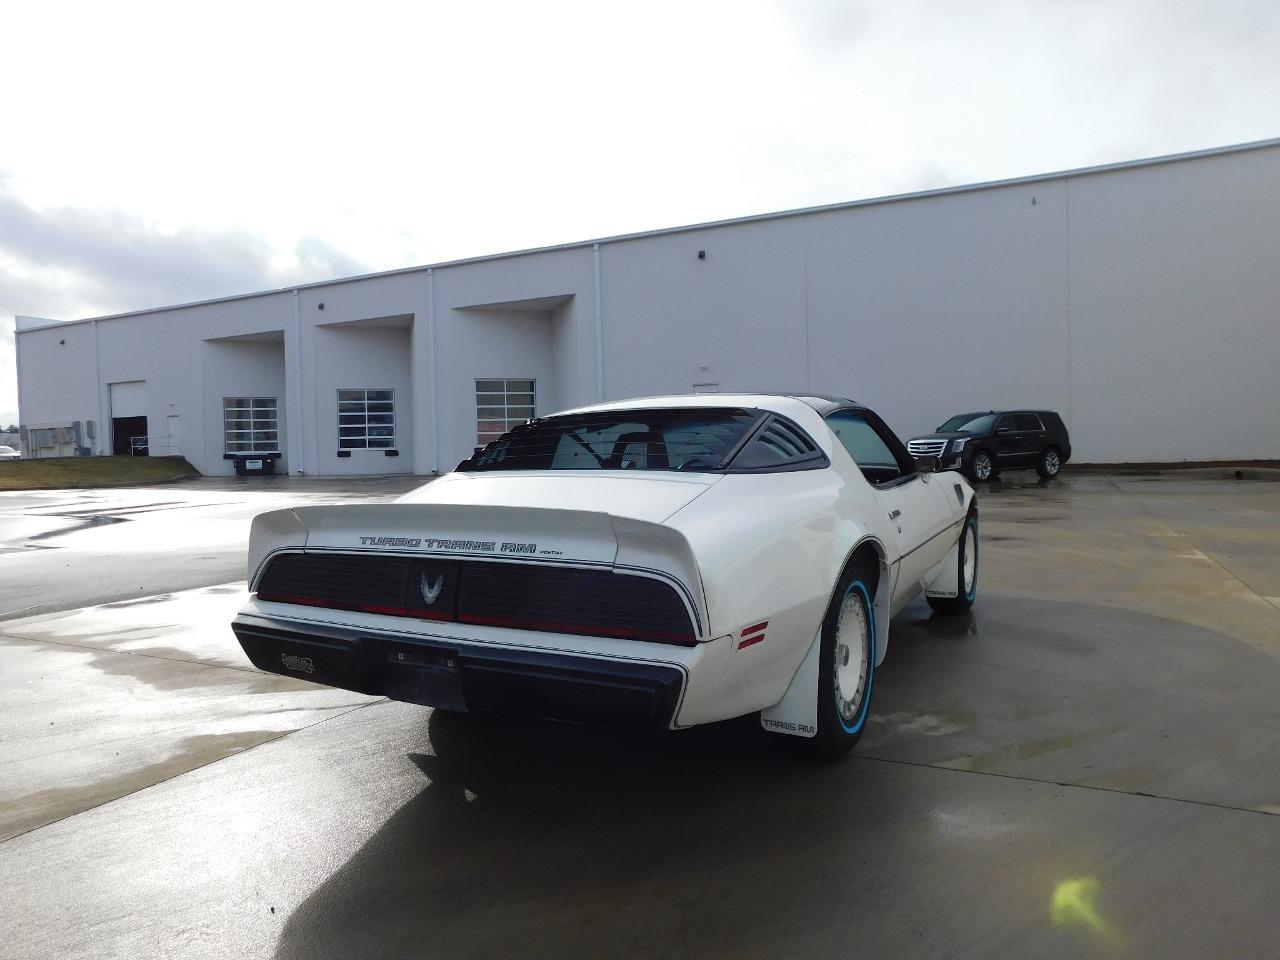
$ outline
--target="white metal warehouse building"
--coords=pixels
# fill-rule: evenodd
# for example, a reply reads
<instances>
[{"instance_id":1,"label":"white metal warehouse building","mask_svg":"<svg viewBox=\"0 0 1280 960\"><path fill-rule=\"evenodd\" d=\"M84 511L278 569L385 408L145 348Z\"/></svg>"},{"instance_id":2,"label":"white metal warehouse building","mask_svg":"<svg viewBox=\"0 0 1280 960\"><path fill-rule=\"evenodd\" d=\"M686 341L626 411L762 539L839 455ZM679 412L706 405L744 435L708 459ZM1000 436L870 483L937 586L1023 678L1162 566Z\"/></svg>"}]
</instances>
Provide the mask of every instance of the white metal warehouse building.
<instances>
[{"instance_id":1,"label":"white metal warehouse building","mask_svg":"<svg viewBox=\"0 0 1280 960\"><path fill-rule=\"evenodd\" d=\"M18 318L19 411L28 456L121 453L140 441L154 454L181 454L206 475L232 473L234 454L278 454L281 473L323 475L445 472L507 423L603 399L709 390L808 391L849 396L876 408L901 435L926 432L955 412L1019 406L1058 409L1071 429L1076 461L1100 463L1273 459L1280 448L1280 140L966 187L766 215L433 265L161 309L66 322Z\"/></svg>"}]
</instances>

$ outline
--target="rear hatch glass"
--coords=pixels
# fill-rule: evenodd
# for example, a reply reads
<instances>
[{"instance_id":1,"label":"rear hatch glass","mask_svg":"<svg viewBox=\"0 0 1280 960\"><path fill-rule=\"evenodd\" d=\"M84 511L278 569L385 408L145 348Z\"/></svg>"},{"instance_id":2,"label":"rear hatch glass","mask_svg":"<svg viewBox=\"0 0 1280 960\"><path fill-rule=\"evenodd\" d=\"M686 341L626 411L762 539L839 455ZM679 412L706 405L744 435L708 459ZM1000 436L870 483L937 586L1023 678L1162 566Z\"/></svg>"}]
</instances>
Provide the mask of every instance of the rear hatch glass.
<instances>
[{"instance_id":1,"label":"rear hatch glass","mask_svg":"<svg viewBox=\"0 0 1280 960\"><path fill-rule=\"evenodd\" d=\"M670 408L611 410L533 420L511 430L459 465L459 472L538 470L575 470L721 471L747 432L762 417L760 411L735 408Z\"/></svg>"}]
</instances>

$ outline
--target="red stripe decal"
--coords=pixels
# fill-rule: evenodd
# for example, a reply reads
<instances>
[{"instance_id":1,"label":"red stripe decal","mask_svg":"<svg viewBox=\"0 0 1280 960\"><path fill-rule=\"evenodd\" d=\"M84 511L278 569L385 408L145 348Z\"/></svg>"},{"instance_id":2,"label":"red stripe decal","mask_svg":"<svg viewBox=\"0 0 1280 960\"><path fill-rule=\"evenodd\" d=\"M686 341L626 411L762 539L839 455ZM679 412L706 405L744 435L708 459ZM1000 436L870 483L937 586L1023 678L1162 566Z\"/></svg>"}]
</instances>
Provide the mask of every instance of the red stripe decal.
<instances>
[{"instance_id":1,"label":"red stripe decal","mask_svg":"<svg viewBox=\"0 0 1280 960\"><path fill-rule=\"evenodd\" d=\"M543 621L502 616L467 613L458 618L460 623L506 627L547 632L641 640L648 640L692 646L698 642L692 632L686 633L590 624Z\"/></svg>"},{"instance_id":2,"label":"red stripe decal","mask_svg":"<svg viewBox=\"0 0 1280 960\"><path fill-rule=\"evenodd\" d=\"M757 643L764 640L766 635L762 632L748 638L744 639L739 643L738 648L740 650L744 649Z\"/></svg>"},{"instance_id":3,"label":"red stripe decal","mask_svg":"<svg viewBox=\"0 0 1280 960\"><path fill-rule=\"evenodd\" d=\"M362 603L343 603L330 601L324 598L259 592L257 598L267 602L276 602L361 612L425 620L437 622L451 622L446 616L430 611L383 605Z\"/></svg>"},{"instance_id":4,"label":"red stripe decal","mask_svg":"<svg viewBox=\"0 0 1280 960\"><path fill-rule=\"evenodd\" d=\"M434 621L505 627L517 629L632 640L642 640L691 646L695 646L698 640L692 632L680 632L580 623L567 623L488 615L466 614L456 620L444 614L425 610L375 604L336 602L320 597L258 592L256 597L262 601L312 606Z\"/></svg>"},{"instance_id":5,"label":"red stripe decal","mask_svg":"<svg viewBox=\"0 0 1280 960\"><path fill-rule=\"evenodd\" d=\"M741 632L741 636L745 637L751 634L765 630L767 628L769 621L764 621L746 628Z\"/></svg>"}]
</instances>

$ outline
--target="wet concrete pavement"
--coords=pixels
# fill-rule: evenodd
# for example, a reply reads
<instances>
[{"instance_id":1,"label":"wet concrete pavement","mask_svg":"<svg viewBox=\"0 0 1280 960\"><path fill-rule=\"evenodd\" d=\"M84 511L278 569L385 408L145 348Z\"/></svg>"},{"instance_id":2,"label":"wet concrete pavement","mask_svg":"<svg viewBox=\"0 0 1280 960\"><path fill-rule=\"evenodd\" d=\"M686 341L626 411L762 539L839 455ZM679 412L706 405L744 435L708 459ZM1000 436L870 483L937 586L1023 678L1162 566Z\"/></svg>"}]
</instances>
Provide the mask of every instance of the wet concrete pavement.
<instances>
[{"instance_id":1,"label":"wet concrete pavement","mask_svg":"<svg viewBox=\"0 0 1280 960\"><path fill-rule=\"evenodd\" d=\"M229 585L32 617L0 624L0 837L0 841L106 803L369 702L369 698L257 671L246 660L236 642L227 643L228 624L248 594L242 585Z\"/></svg>"},{"instance_id":2,"label":"wet concrete pavement","mask_svg":"<svg viewBox=\"0 0 1280 960\"><path fill-rule=\"evenodd\" d=\"M243 579L249 523L255 514L296 504L389 500L424 482L426 478L358 478L340 481L283 478L207 479L126 489L0 493L0 620L28 613L59 610Z\"/></svg>"},{"instance_id":3,"label":"wet concrete pavement","mask_svg":"<svg viewBox=\"0 0 1280 960\"><path fill-rule=\"evenodd\" d=\"M0 867L0 957L805 956L1270 957L1280 955L1280 505L1280 484L1206 479L1085 476L1045 485L1003 484L981 492L983 549L979 600L971 617L946 620L917 604L895 620L867 734L850 760L817 766L761 743L748 724L658 738L443 714L250 673L224 623L242 586L195 590L151 602L80 609L0 622Z\"/></svg>"}]
</instances>

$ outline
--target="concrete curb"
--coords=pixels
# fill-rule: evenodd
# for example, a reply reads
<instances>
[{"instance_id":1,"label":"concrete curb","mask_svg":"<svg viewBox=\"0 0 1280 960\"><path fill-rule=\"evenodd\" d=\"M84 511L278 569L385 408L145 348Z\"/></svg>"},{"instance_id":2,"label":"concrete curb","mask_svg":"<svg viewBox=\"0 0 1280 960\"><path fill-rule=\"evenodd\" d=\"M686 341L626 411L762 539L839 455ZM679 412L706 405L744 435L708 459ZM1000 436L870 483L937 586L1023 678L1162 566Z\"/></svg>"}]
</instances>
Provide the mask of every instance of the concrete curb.
<instances>
[{"instance_id":1,"label":"concrete curb","mask_svg":"<svg viewBox=\"0 0 1280 960\"><path fill-rule=\"evenodd\" d=\"M49 490L75 490L118 489L155 486L201 479L199 475L192 476L183 474L173 477L139 481L107 483L88 485L74 485L60 484L6 488L0 487L0 494L9 493L19 493Z\"/></svg>"}]
</instances>

